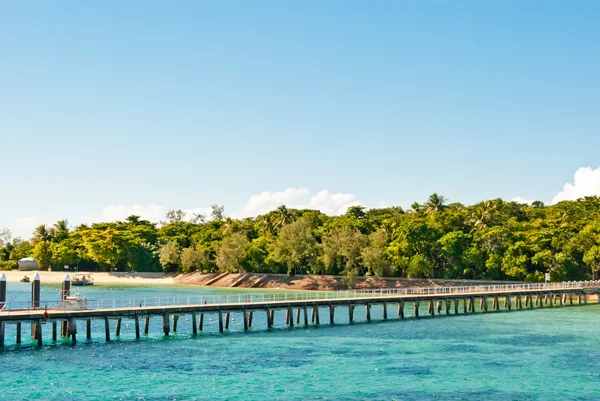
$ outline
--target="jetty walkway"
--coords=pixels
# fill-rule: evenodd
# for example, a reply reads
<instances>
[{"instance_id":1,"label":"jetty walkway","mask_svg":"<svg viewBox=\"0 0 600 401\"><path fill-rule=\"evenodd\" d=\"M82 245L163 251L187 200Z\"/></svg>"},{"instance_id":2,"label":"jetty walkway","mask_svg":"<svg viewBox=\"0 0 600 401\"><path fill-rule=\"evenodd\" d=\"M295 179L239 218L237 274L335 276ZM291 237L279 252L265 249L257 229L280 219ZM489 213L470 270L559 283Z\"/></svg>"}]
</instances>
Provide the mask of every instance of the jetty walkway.
<instances>
[{"instance_id":1,"label":"jetty walkway","mask_svg":"<svg viewBox=\"0 0 600 401\"><path fill-rule=\"evenodd\" d=\"M204 318L207 314L217 316L219 333L228 330L232 314L241 315L244 330L252 329L254 314L259 313L266 317L266 328L271 329L275 323L275 311L285 310L285 322L287 326L321 324L322 314L333 325L336 312L347 314L347 322L355 322L355 311L357 307L364 308L364 321L372 321L371 307L378 306L383 320L392 318L392 307L397 319L425 316L470 314L478 312L485 313L493 311L581 305L600 302L600 281L446 287L385 289L346 291L317 291L241 294L221 296L142 298L91 300L70 297L70 284L67 276L63 286L61 300L55 304L40 308L38 279L36 300L36 281L32 282L32 303L26 307L2 299L2 283L0 279L0 347L4 347L5 325L16 324L16 343L21 344L21 324L31 324L31 335L41 347L43 343L42 324L51 323L52 340L56 342L58 335L70 338L74 344L77 340L77 321L85 321L87 340L92 336L92 320L103 320L105 340L111 340L110 320L116 320L116 336L120 336L122 319L133 320L136 338L140 338L143 324L143 333L148 335L150 318L157 317L162 318L162 332L166 335L177 331L179 318L183 316L190 322L193 335L204 329Z\"/></svg>"}]
</instances>

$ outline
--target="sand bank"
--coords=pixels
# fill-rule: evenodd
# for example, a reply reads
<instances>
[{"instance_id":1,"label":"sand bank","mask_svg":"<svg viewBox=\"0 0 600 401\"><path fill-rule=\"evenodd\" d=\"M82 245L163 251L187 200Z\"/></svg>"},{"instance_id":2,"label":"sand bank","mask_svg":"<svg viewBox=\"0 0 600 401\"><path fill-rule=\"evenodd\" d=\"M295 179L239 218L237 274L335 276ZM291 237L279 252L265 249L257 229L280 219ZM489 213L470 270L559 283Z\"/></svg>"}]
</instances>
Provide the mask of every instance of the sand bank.
<instances>
[{"instance_id":1,"label":"sand bank","mask_svg":"<svg viewBox=\"0 0 600 401\"><path fill-rule=\"evenodd\" d=\"M162 273L133 273L117 272L113 273L103 272L93 272L92 274L95 284L138 284L142 285L163 284L174 284L173 276ZM37 271L40 276L42 283L60 283L64 280L65 272L59 272ZM8 282L19 282L25 275L32 279L36 271L14 271L2 271L6 276ZM69 272L71 277L78 272Z\"/></svg>"}]
</instances>

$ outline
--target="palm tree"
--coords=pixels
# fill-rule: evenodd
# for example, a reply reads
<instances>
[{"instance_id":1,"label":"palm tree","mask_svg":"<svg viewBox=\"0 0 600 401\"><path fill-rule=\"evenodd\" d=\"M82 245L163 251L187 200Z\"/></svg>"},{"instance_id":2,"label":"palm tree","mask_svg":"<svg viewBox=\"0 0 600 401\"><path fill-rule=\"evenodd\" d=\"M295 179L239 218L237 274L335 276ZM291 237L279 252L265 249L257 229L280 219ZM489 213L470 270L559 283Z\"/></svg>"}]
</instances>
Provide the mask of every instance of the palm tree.
<instances>
[{"instance_id":1,"label":"palm tree","mask_svg":"<svg viewBox=\"0 0 600 401\"><path fill-rule=\"evenodd\" d=\"M275 223L276 227L280 228L287 224L288 224L294 221L294 217L292 211L288 209L285 205L283 205L278 208L275 210L276 219Z\"/></svg>"},{"instance_id":2,"label":"palm tree","mask_svg":"<svg viewBox=\"0 0 600 401\"><path fill-rule=\"evenodd\" d=\"M446 205L447 200L444 196L433 193L429 198L425 205L425 211L424 209L425 214L432 214L436 212L444 210L447 206Z\"/></svg>"},{"instance_id":3,"label":"palm tree","mask_svg":"<svg viewBox=\"0 0 600 401\"><path fill-rule=\"evenodd\" d=\"M271 214L268 214L261 216L259 220L261 225L261 229L263 233L263 234L270 235L274 235L276 231L276 228L272 218L271 219Z\"/></svg>"},{"instance_id":4,"label":"palm tree","mask_svg":"<svg viewBox=\"0 0 600 401\"><path fill-rule=\"evenodd\" d=\"M42 242L46 242L51 240L53 236L52 230L50 230L46 224L42 224L37 227L36 228L33 234L33 235L32 239L34 243Z\"/></svg>"},{"instance_id":5,"label":"palm tree","mask_svg":"<svg viewBox=\"0 0 600 401\"><path fill-rule=\"evenodd\" d=\"M70 228L68 224L68 220L64 219L64 220L57 221L53 226L51 230L53 231L55 239L59 242L67 238L69 234Z\"/></svg>"},{"instance_id":6,"label":"palm tree","mask_svg":"<svg viewBox=\"0 0 600 401\"><path fill-rule=\"evenodd\" d=\"M467 222L473 226L472 232L480 230L487 228L490 223L492 219L493 214L496 209L497 204L492 201L485 201L477 205L468 219Z\"/></svg>"}]
</instances>

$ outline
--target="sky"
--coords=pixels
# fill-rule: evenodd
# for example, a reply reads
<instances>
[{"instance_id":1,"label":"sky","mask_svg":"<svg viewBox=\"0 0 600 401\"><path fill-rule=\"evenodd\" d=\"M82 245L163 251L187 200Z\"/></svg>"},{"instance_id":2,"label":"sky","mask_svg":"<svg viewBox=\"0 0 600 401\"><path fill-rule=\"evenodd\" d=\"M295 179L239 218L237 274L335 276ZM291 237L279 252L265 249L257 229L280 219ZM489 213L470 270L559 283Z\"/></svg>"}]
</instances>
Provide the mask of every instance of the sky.
<instances>
[{"instance_id":1,"label":"sky","mask_svg":"<svg viewBox=\"0 0 600 401\"><path fill-rule=\"evenodd\" d=\"M554 202L600 193L600 2L594 1L303 1L299 2L263 1L19 1L0 1L0 228L9 228L15 236L29 237L36 225L66 219L75 224L121 219L133 213L158 222L170 208L205 214L212 204L224 205L226 214L235 217L255 216L282 205L317 208L329 214L342 214L349 205L409 207L413 201L423 202L435 191L453 202L471 204L488 199Z\"/></svg>"}]
</instances>

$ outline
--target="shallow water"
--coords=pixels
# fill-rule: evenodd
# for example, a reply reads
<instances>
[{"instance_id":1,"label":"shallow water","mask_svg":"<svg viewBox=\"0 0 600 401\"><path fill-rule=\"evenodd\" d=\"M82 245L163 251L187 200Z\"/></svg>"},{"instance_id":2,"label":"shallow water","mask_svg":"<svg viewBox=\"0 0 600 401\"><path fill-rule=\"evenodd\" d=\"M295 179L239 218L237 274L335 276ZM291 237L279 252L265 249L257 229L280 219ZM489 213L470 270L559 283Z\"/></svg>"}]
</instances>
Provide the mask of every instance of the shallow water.
<instances>
[{"instance_id":1,"label":"shallow water","mask_svg":"<svg viewBox=\"0 0 600 401\"><path fill-rule=\"evenodd\" d=\"M358 323L347 325L347 310L338 307L334 326L330 325L327 310L321 309L321 326L286 328L284 312L277 312L275 329L268 333L264 313L255 313L252 332L241 332L241 317L234 314L230 332L220 335L216 332L216 316L205 316L206 332L191 336L191 320L180 318L178 333L163 337L160 319L152 319L149 335L136 342L133 323L124 320L121 336L114 340L114 321L111 328L114 341L105 344L103 323L94 321L92 341L84 340L85 325L81 322L79 328L79 343L72 347L67 340L52 344L48 326L44 327L44 346L39 350L32 341L17 347L14 342L14 326L7 325L7 346L0 354L0 400L36 399L48 400L442 400L600 400L600 353L597 340L600 323L600 305L429 318L379 321L381 308L372 307L373 322L364 324L364 308L357 308L355 314ZM208 293L207 289L192 287L97 287L77 290L89 298L160 296L178 294L183 297ZM9 299L29 299L29 285L9 283ZM44 287L42 299L54 299L59 287ZM413 314L407 305L406 314Z\"/></svg>"}]
</instances>

